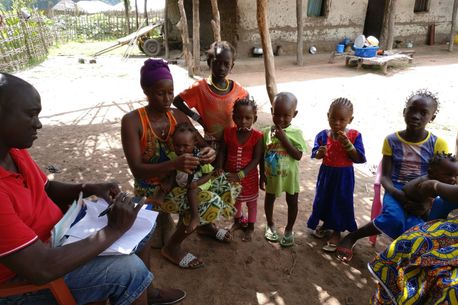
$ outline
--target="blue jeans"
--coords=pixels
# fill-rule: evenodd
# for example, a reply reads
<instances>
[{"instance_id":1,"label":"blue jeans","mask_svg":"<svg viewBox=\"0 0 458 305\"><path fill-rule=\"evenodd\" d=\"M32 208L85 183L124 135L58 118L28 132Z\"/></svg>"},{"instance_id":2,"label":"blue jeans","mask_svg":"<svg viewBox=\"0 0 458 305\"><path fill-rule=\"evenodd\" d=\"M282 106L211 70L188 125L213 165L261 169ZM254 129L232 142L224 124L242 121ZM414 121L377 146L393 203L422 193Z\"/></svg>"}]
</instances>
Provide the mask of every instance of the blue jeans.
<instances>
[{"instance_id":1,"label":"blue jeans","mask_svg":"<svg viewBox=\"0 0 458 305\"><path fill-rule=\"evenodd\" d=\"M111 305L126 305L130 304L139 297L150 284L153 278L152 274L137 255L112 256L98 256L86 264L67 274L64 278L78 305L109 299ZM0 299L0 305L57 305L55 298L49 290L44 290L39 292Z\"/></svg>"},{"instance_id":2,"label":"blue jeans","mask_svg":"<svg viewBox=\"0 0 458 305\"><path fill-rule=\"evenodd\" d=\"M64 279L78 305L105 300L109 299L111 305L129 305L141 295L151 283L153 279L153 275L148 269L140 258L135 254L130 255L110 256L98 256L90 261L64 276ZM57 305L56 301L50 290L42 290L42 291L4 298L0 298L0 305ZM152 230L137 246L137 253L141 251L151 237L155 229L155 225Z\"/></svg>"}]
</instances>

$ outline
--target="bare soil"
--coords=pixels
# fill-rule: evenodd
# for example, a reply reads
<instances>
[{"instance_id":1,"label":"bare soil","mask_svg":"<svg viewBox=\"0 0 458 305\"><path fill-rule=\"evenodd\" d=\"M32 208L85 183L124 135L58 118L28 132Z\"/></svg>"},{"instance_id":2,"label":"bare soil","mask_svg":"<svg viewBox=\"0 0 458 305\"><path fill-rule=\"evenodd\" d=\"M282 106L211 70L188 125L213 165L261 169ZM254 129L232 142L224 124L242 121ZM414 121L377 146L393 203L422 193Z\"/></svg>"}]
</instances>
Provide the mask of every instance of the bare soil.
<instances>
[{"instance_id":1,"label":"bare soil","mask_svg":"<svg viewBox=\"0 0 458 305\"><path fill-rule=\"evenodd\" d=\"M182 304L240 304L287 305L304 304L366 304L374 290L374 283L365 267L377 251L383 250L390 240L381 237L375 249L366 239L360 241L355 248L355 256L348 266L320 249L325 241L313 238L306 227L307 218L311 212L317 174L320 163L310 159L307 153L301 161L301 187L299 215L295 227L297 245L289 249L281 249L279 245L266 242L263 237L264 219L262 192L258 203L258 217L253 242L241 242L241 232L236 233L233 243L225 244L195 235L191 236L183 245L205 262L205 267L197 270L181 270L161 257L158 250L153 251L152 271L155 275L155 286L171 286L185 289L189 295ZM41 65L17 74L35 85L41 94L43 110L41 116L43 128L31 151L34 158L51 179L71 182L117 180L125 190L132 190L133 179L124 157L120 140L120 119L124 114L145 104L144 97L139 85L139 69L146 58L136 55L123 62L119 53L100 56L95 64L78 64L78 58L87 57L89 50L104 49L106 43L64 46L54 51L53 55ZM373 69L358 70L344 66L344 60L337 58L335 64L327 64L328 54L308 55L304 67L295 66L293 57L276 57L278 91L292 91L299 99L299 113L293 122L302 128L310 146L316 133L327 127L326 113L332 99L343 95L353 101L355 110L352 127L362 132L367 152L368 164L356 167L355 209L358 224L362 225L369 221L373 190L373 171L381 157L380 151L384 136L403 127L402 109L406 98L412 90L425 87L440 94L441 108L436 120L429 127L433 132L445 138L453 150L457 126L455 117L458 112L456 72L458 67L458 52L448 53L445 46L418 48L414 64L391 69L388 77ZM245 86L261 106L258 123L259 128L270 123L270 107L264 85L263 61L260 57L237 60L231 77ZM171 69L175 79L175 92L178 93L193 82L181 66L172 64ZM276 201L274 217L282 233L286 221L286 201L282 198ZM60 173L51 173L46 169L51 165L59 169ZM229 226L231 222L221 221L220 226Z\"/></svg>"}]
</instances>

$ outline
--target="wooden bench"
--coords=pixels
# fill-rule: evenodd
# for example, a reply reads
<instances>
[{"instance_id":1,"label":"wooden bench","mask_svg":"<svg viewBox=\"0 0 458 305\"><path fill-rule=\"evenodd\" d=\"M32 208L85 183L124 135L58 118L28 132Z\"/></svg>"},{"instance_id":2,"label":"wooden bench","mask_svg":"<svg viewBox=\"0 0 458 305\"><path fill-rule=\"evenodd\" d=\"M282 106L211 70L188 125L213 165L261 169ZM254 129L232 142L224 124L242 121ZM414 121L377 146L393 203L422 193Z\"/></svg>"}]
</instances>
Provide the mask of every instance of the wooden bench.
<instances>
[{"instance_id":1,"label":"wooden bench","mask_svg":"<svg viewBox=\"0 0 458 305\"><path fill-rule=\"evenodd\" d=\"M353 55L347 55L345 58L345 63L347 66L351 64L357 64L357 69L361 69L362 65L375 65L381 67L382 71L385 75L388 73L388 66L392 66L394 63L403 62L407 62L412 63L412 57L404 54L399 53L395 53L391 55L380 55L373 57L368 58L364 57L361 57Z\"/></svg>"}]
</instances>

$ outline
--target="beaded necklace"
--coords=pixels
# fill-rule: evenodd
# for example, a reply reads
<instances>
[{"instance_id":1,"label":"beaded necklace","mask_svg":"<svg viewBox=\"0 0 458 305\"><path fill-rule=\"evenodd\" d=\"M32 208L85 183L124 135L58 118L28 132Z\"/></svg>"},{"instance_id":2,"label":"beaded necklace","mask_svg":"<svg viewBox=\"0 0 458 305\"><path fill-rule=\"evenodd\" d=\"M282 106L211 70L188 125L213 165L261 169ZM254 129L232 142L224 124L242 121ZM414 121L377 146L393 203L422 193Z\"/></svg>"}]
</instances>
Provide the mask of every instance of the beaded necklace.
<instances>
[{"instance_id":1,"label":"beaded necklace","mask_svg":"<svg viewBox=\"0 0 458 305\"><path fill-rule=\"evenodd\" d=\"M211 75L208 79L212 86L217 90L222 92L226 92L228 89L230 85L230 83L228 79L225 79L226 83L226 87L225 88L221 88L216 85L212 80L212 79Z\"/></svg>"}]
</instances>

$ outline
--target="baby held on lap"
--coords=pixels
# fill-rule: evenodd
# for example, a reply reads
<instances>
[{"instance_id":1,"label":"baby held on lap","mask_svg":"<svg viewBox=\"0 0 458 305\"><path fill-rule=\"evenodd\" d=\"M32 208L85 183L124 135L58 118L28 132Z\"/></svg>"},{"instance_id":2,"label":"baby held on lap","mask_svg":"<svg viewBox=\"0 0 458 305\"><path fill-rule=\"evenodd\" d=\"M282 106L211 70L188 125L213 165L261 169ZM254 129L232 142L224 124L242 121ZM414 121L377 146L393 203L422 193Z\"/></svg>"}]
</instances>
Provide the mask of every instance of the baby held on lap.
<instances>
[{"instance_id":1,"label":"baby held on lap","mask_svg":"<svg viewBox=\"0 0 458 305\"><path fill-rule=\"evenodd\" d=\"M443 183L455 185L458 174L458 162L456 162L456 157L451 154L441 153L437 153L431 160L428 167L428 174L412 180L404 186L403 190L410 200L403 208L409 213L421 217L426 220L431 209L434 199L427 194L421 192L418 187L421 182L428 180L436 180Z\"/></svg>"}]
</instances>

